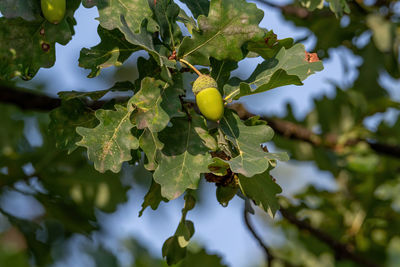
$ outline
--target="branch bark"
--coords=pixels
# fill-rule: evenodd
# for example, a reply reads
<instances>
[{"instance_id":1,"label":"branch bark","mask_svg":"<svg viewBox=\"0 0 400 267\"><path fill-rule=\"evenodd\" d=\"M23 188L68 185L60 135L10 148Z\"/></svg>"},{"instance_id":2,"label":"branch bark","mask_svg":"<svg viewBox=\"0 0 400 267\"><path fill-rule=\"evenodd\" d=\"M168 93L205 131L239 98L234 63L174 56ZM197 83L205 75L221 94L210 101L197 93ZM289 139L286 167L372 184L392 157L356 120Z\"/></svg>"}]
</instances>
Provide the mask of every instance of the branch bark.
<instances>
[{"instance_id":1,"label":"branch bark","mask_svg":"<svg viewBox=\"0 0 400 267\"><path fill-rule=\"evenodd\" d=\"M260 119L267 121L269 126L278 134L286 138L290 139L303 141L311 144L314 146L324 147L331 150L338 151L342 149L346 146L353 146L361 142L367 143L370 147L370 148L378 153L394 157L400 158L400 146L397 146L379 143L372 140L362 139L350 139L344 144L339 144L337 135L332 134L328 134L324 136L318 135L314 133L310 130L300 125L280 119L260 116ZM247 119L256 115L247 111L242 104L234 104L229 107L236 111L241 119Z\"/></svg>"},{"instance_id":2,"label":"branch bark","mask_svg":"<svg viewBox=\"0 0 400 267\"><path fill-rule=\"evenodd\" d=\"M372 267L377 267L381 266L377 264L360 255L355 252L347 245L337 241L329 235L322 231L313 227L308 223L304 221L300 220L294 215L287 210L281 207L280 211L283 217L289 222L294 225L300 230L308 232L316 238L322 242L328 245L334 252L337 259L347 259L353 261L361 266Z\"/></svg>"},{"instance_id":3,"label":"branch bark","mask_svg":"<svg viewBox=\"0 0 400 267\"><path fill-rule=\"evenodd\" d=\"M366 142L370 147L372 149L378 153L398 158L400 158L400 146L384 144L372 140L360 139L352 139L343 144L338 144L338 137L334 135L329 135L321 136L314 133L308 129L300 125L280 119L261 116L261 119L267 121L277 134L289 139L297 140L309 143L314 146L318 146L337 151L343 148L343 146L353 146L361 142ZM36 93L30 92L25 89L7 86L0 83L0 103L12 104L24 110L49 111L60 106L62 101L59 99ZM227 106L236 111L241 119L246 119L256 115L249 112L240 104L234 104ZM104 101L96 101L87 105L93 109L99 109L104 103Z\"/></svg>"},{"instance_id":4,"label":"branch bark","mask_svg":"<svg viewBox=\"0 0 400 267\"><path fill-rule=\"evenodd\" d=\"M45 95L41 95L36 93L33 93L25 89L21 88L14 88L0 83L0 102L8 104L12 104L16 106L23 110L49 111L61 105L61 100L59 99L50 97Z\"/></svg>"},{"instance_id":5,"label":"branch bark","mask_svg":"<svg viewBox=\"0 0 400 267\"><path fill-rule=\"evenodd\" d=\"M269 267L270 265L271 267L272 262L274 259L274 257L267 245L263 242L261 238L256 232L253 226L250 221L249 214L249 213L246 208L247 207L244 207L243 212L243 216L246 226L254 238L262 248L264 252L265 257Z\"/></svg>"}]
</instances>

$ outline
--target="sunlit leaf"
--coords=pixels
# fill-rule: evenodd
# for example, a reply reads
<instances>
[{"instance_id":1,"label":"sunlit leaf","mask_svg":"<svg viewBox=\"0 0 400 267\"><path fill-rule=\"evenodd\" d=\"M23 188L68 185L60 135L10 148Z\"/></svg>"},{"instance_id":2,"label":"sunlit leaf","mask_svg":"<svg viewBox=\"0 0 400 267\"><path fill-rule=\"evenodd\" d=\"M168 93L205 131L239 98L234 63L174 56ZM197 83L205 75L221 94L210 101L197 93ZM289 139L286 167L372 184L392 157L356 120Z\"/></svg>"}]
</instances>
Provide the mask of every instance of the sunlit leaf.
<instances>
[{"instance_id":1,"label":"sunlit leaf","mask_svg":"<svg viewBox=\"0 0 400 267\"><path fill-rule=\"evenodd\" d=\"M199 31L193 30L193 37L185 37L179 49L178 56L187 60L193 64L210 65L209 57L213 57L218 60L240 60L244 57L242 49L242 45L249 41L261 39L264 34L263 30L257 26L263 17L263 12L257 8L255 4L240 0L235 1L229 0L226 1L212 0L210 4L210 10L207 17L201 14L198 18Z\"/></svg>"},{"instance_id":2,"label":"sunlit leaf","mask_svg":"<svg viewBox=\"0 0 400 267\"><path fill-rule=\"evenodd\" d=\"M321 61L313 62L308 62L305 57L306 53L303 44L298 44L288 49L282 47L279 53L274 58L268 59L258 65L252 74L247 80L243 81L241 79L234 77L224 86L224 94L233 99L238 99L243 96L259 93L282 86L291 84L298 85L302 85L302 81L306 79L310 75L322 70L323 66Z\"/></svg>"},{"instance_id":3,"label":"sunlit leaf","mask_svg":"<svg viewBox=\"0 0 400 267\"><path fill-rule=\"evenodd\" d=\"M132 158L130 153L132 149L137 149L139 144L138 139L132 135L131 130L134 126L131 121L130 118L133 108L131 107L127 108L120 105L115 105L116 110L97 110L95 114L96 118L100 121L99 125L92 129L88 128L79 127L75 130L84 138L76 144L88 148L88 158L94 162L94 166L98 171L103 172L110 170L114 172L119 172L123 162L128 161Z\"/></svg>"}]
</instances>

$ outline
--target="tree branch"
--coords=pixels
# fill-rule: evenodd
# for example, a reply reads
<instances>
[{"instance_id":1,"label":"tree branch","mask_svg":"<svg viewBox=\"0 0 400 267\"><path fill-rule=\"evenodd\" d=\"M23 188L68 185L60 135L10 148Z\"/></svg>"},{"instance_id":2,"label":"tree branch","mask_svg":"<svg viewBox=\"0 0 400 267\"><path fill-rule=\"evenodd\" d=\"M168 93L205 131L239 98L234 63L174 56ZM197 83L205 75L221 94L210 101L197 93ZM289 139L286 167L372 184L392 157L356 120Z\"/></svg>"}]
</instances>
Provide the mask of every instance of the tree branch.
<instances>
[{"instance_id":1,"label":"tree branch","mask_svg":"<svg viewBox=\"0 0 400 267\"><path fill-rule=\"evenodd\" d=\"M261 238L256 232L250 221L249 216L248 210L244 206L243 212L243 216L246 226L252 235L263 249L264 250L264 254L269 267L271 266L272 262L274 259L274 257L267 245L263 242Z\"/></svg>"},{"instance_id":2,"label":"tree branch","mask_svg":"<svg viewBox=\"0 0 400 267\"><path fill-rule=\"evenodd\" d=\"M339 145L337 136L332 134L330 135L321 136L314 133L310 130L300 125L280 119L261 116L261 119L267 121L269 125L278 134L286 138L290 139L303 141L311 144L317 147L324 147L336 151L341 149L345 146L353 146L361 142L365 142L369 145L371 149L379 153L395 157L400 158L400 146L389 145L376 142L371 140L361 139L353 139L349 140L344 144ZM24 110L49 111L60 106L62 101L59 99L31 92L25 89L15 88L0 84L0 103L12 104ZM246 119L256 115L247 111L242 104L234 104L227 106L236 111L241 119ZM105 102L103 101L96 101L87 105L93 109L100 109Z\"/></svg>"},{"instance_id":3,"label":"tree branch","mask_svg":"<svg viewBox=\"0 0 400 267\"><path fill-rule=\"evenodd\" d=\"M364 257L357 254L347 245L337 241L327 234L318 229L314 228L308 223L304 221L298 219L295 215L291 214L288 210L281 207L280 211L283 217L292 224L296 226L300 230L307 231L316 238L329 246L334 252L337 259L348 259L362 266L371 267L378 267L379 265L375 263L370 261Z\"/></svg>"},{"instance_id":4,"label":"tree branch","mask_svg":"<svg viewBox=\"0 0 400 267\"><path fill-rule=\"evenodd\" d=\"M17 106L23 110L27 110L48 111L54 109L61 105L61 99L53 98L48 96L30 92L28 90L21 88L14 88L0 83L0 102Z\"/></svg>"},{"instance_id":5,"label":"tree branch","mask_svg":"<svg viewBox=\"0 0 400 267\"><path fill-rule=\"evenodd\" d=\"M311 14L311 12L307 9L303 7L299 6L289 5L280 5L273 3L272 3L267 0L255 0L261 4L265 5L272 8L280 9L283 14L291 15L299 18L304 19L308 18Z\"/></svg>"},{"instance_id":6,"label":"tree branch","mask_svg":"<svg viewBox=\"0 0 400 267\"><path fill-rule=\"evenodd\" d=\"M361 142L367 143L370 147L370 148L378 153L400 158L400 146L391 145L379 143L371 140L363 139L350 139L344 144L339 144L337 135L332 134L328 134L324 136L318 135L314 133L310 130L300 125L280 119L260 116L261 119L267 121L269 126L278 134L286 138L290 139L303 141L311 144L317 147L324 147L336 151L343 149L346 146L353 146ZM241 119L247 119L256 115L247 111L242 104L235 104L228 106L232 109L236 111Z\"/></svg>"}]
</instances>

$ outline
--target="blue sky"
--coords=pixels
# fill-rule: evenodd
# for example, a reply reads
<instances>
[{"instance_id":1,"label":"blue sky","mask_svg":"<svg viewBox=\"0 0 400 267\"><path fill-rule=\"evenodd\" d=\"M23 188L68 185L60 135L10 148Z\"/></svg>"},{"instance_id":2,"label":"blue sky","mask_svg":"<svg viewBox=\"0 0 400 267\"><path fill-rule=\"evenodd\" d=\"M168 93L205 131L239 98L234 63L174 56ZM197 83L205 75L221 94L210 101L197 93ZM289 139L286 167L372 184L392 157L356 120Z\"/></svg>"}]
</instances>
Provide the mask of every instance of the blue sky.
<instances>
[{"instance_id":1,"label":"blue sky","mask_svg":"<svg viewBox=\"0 0 400 267\"><path fill-rule=\"evenodd\" d=\"M208 251L220 254L229 266L237 267L250 266L259 262L263 259L262 251L251 237L244 224L242 216L243 201L236 197L226 209L218 204L215 197L215 185L203 183L206 201L199 207L189 213L188 218L194 222L196 230L194 241L207 247ZM106 231L101 234L94 234L95 241L102 242L115 251L118 241L132 235L144 241L146 246L157 256L161 256L161 247L166 238L173 234L178 224L183 203L181 199L162 204L157 211L146 210L141 218L137 217L145 192L140 187L134 187L129 193L129 202L119 207L118 211L111 215L99 214ZM243 102L253 113L284 115L287 102L292 102L296 116L300 118L313 108L312 98L323 95L334 96L334 87L326 81L333 80L340 85L350 84L357 73L355 68L361 61L354 57L344 47L332 51L332 58L324 61L325 70L312 76L305 81L303 86L288 86L269 91L260 95L244 97ZM100 40L97 34L98 23L95 19L98 15L96 8L86 9L81 6L76 13L77 25L75 29L76 33L71 42L66 46L57 45L56 65L50 69L41 69L32 82L45 84L48 93L54 95L60 91L77 90L86 91L106 89L113 85L105 77L111 77L117 69L114 67L102 70L101 76L91 79L85 77L90 73L78 66L80 48L95 46ZM279 163L274 175L278 182L283 187L284 195L289 196L296 192L309 183L313 183L320 188L334 190L335 182L330 173L318 171L312 163L302 163L291 161L287 163ZM261 25L268 29L273 29L279 38L293 37L302 38L308 30L295 28L289 23L284 21L276 10L259 5L266 12ZM262 213L257 218L253 216L258 230L267 243L278 245L284 242L283 236L264 225L263 221L267 218ZM79 254L79 246L71 246L71 253L75 256L57 266L71 266L71 261L82 263L74 266L90 266L90 260ZM240 63L240 71L234 72L244 77L248 76L261 59L249 59ZM350 68L349 73L344 73L341 63L342 56L347 57ZM34 127L30 127L27 135L32 143L38 142L38 137L34 135ZM28 198L17 205L13 210L23 210ZM312 37L305 45L308 50L312 49L314 41ZM140 54L130 57L127 63L133 65ZM390 79L383 77L383 81L390 86L397 86ZM370 122L373 127L380 118L375 118ZM129 256L122 253L121 259L129 260ZM83 239L77 238L74 242L80 243ZM29 88L29 82L22 85ZM395 95L400 98L400 94Z\"/></svg>"}]
</instances>

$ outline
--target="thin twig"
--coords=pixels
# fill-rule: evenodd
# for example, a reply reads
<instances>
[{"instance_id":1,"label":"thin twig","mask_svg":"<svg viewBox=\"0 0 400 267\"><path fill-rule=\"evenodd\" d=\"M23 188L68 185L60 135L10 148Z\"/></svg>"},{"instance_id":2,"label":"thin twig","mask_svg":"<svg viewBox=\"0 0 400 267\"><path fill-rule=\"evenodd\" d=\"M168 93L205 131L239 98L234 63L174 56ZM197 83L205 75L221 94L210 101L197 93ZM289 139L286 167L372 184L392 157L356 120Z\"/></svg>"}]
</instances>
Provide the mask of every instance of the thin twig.
<instances>
[{"instance_id":1,"label":"thin twig","mask_svg":"<svg viewBox=\"0 0 400 267\"><path fill-rule=\"evenodd\" d=\"M188 66L195 71L198 76L204 75L200 72L200 71L187 61L183 59L179 59L179 61L180 61Z\"/></svg>"},{"instance_id":2,"label":"thin twig","mask_svg":"<svg viewBox=\"0 0 400 267\"><path fill-rule=\"evenodd\" d=\"M261 237L257 234L250 221L248 214L249 214L246 208L247 207L244 207L243 214L244 220L247 227L252 235L257 241L262 248L263 248L265 257L269 267L274 259L274 257L267 245L262 241Z\"/></svg>"},{"instance_id":3,"label":"thin twig","mask_svg":"<svg viewBox=\"0 0 400 267\"><path fill-rule=\"evenodd\" d=\"M257 2L259 2L273 8L281 9L282 8L281 6L270 2L266 0L257 0Z\"/></svg>"}]
</instances>

